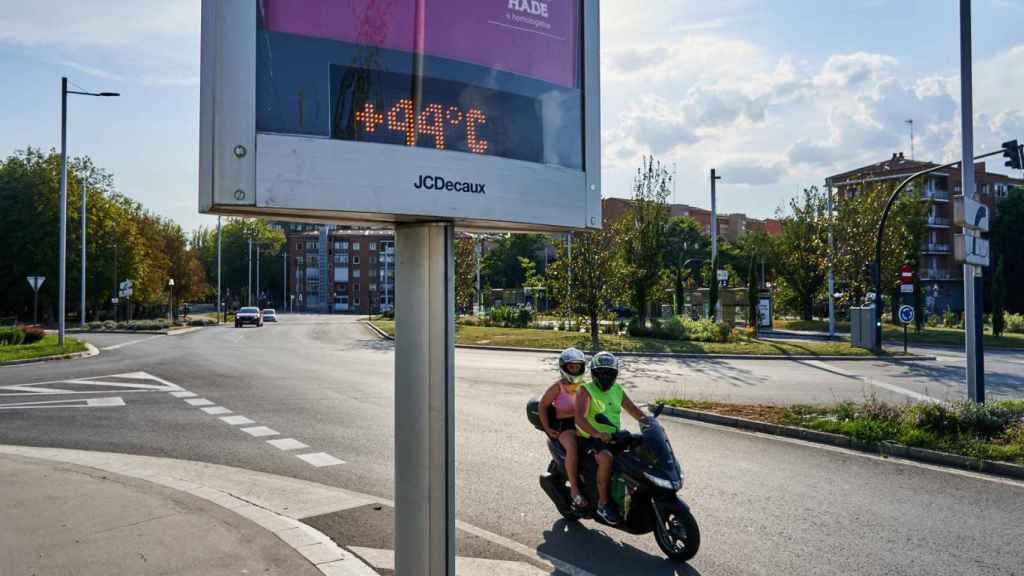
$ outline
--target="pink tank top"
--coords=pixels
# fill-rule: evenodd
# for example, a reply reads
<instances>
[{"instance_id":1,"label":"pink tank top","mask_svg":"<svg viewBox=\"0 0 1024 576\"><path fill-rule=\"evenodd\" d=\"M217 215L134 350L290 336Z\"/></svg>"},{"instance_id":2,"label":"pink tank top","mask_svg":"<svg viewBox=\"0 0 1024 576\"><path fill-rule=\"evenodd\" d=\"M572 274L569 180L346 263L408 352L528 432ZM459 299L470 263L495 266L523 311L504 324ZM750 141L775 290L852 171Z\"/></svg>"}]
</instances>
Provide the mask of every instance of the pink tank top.
<instances>
[{"instance_id":1,"label":"pink tank top","mask_svg":"<svg viewBox=\"0 0 1024 576\"><path fill-rule=\"evenodd\" d=\"M575 414L575 394L566 392L564 384L559 383L559 392L553 403L556 409L557 416L560 418L568 418Z\"/></svg>"}]
</instances>

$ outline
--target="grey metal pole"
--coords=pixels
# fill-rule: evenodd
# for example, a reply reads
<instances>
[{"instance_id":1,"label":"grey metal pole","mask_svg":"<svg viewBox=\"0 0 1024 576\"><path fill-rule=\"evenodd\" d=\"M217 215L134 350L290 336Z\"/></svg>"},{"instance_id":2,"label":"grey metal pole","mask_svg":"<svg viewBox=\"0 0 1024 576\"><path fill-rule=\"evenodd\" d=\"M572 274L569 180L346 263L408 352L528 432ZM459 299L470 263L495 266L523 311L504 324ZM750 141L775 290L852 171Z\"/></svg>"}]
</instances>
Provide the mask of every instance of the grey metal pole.
<instances>
[{"instance_id":1,"label":"grey metal pole","mask_svg":"<svg viewBox=\"0 0 1024 576\"><path fill-rule=\"evenodd\" d=\"M81 198L81 260L80 315L80 324L83 328L86 323L86 262L87 254L86 245L87 223L87 190L83 178L78 178Z\"/></svg>"},{"instance_id":2,"label":"grey metal pole","mask_svg":"<svg viewBox=\"0 0 1024 576\"><path fill-rule=\"evenodd\" d=\"M482 247L483 238L478 236L475 248L476 262L476 286L477 306L476 315L482 315L482 302L481 279L481 269Z\"/></svg>"},{"instance_id":3,"label":"grey metal pole","mask_svg":"<svg viewBox=\"0 0 1024 576\"><path fill-rule=\"evenodd\" d=\"M716 181L722 177L716 175L716 170L711 168L711 239L712 281L718 283L717 274L718 232L716 198ZM720 304L721 296L716 300L714 313L716 323L721 321L720 312L721 308Z\"/></svg>"},{"instance_id":4,"label":"grey metal pole","mask_svg":"<svg viewBox=\"0 0 1024 576\"><path fill-rule=\"evenodd\" d=\"M261 248L259 244L256 244L256 264L255 262L256 274L255 289L256 305L259 306L260 304L260 247Z\"/></svg>"},{"instance_id":5,"label":"grey metal pole","mask_svg":"<svg viewBox=\"0 0 1024 576\"><path fill-rule=\"evenodd\" d=\"M395 576L454 576L454 476L454 227L450 223L397 224L395 380L395 395L403 400L395 404Z\"/></svg>"},{"instance_id":6,"label":"grey metal pole","mask_svg":"<svg viewBox=\"0 0 1024 576\"><path fill-rule=\"evenodd\" d=\"M221 229L221 216L218 216L217 233L217 297L216 310L219 318L222 311L222 286L221 263L222 252Z\"/></svg>"},{"instance_id":7,"label":"grey metal pole","mask_svg":"<svg viewBox=\"0 0 1024 576\"><path fill-rule=\"evenodd\" d=\"M66 270L66 227L67 197L66 193L67 177L67 149L66 145L67 135L67 78L62 76L61 93L61 168L59 202L59 277L58 310L58 346L64 346L65 338L65 299L66 279L65 274Z\"/></svg>"},{"instance_id":8,"label":"grey metal pole","mask_svg":"<svg viewBox=\"0 0 1024 576\"><path fill-rule=\"evenodd\" d=\"M281 309L283 310L287 302L287 251L285 248L282 252L282 294Z\"/></svg>"},{"instance_id":9,"label":"grey metal pole","mask_svg":"<svg viewBox=\"0 0 1024 576\"><path fill-rule=\"evenodd\" d=\"M828 254L829 258L828 269L828 302L829 324L829 337L835 337L835 319L834 296L833 247L833 203L832 188L831 184L827 184L827 208L829 221L828 226Z\"/></svg>"},{"instance_id":10,"label":"grey metal pole","mask_svg":"<svg viewBox=\"0 0 1024 576\"><path fill-rule=\"evenodd\" d=\"M253 241L251 232L250 231L248 253L248 278L247 291L246 306L252 306L252 253Z\"/></svg>"},{"instance_id":11,"label":"grey metal pole","mask_svg":"<svg viewBox=\"0 0 1024 576\"><path fill-rule=\"evenodd\" d=\"M962 189L965 199L975 199L975 184L973 158L973 110L971 26L971 0L960 0L960 51L962 161L961 166ZM967 386L969 399L979 403L984 402L984 379L980 332L979 304L980 294L976 294L976 277L981 273L975 266L965 263L963 270L967 368ZM976 233L965 226L962 232L965 238Z\"/></svg>"}]
</instances>

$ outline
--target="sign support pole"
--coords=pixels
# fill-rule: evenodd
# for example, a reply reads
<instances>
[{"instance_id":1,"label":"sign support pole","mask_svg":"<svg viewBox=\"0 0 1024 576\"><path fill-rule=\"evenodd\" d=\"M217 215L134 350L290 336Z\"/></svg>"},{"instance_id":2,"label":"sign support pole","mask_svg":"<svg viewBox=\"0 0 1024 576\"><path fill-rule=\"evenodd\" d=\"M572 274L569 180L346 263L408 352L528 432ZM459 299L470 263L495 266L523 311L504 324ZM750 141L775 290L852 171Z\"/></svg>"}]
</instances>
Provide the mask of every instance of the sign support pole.
<instances>
[{"instance_id":1,"label":"sign support pole","mask_svg":"<svg viewBox=\"0 0 1024 576\"><path fill-rule=\"evenodd\" d=\"M454 451L454 225L450 223L418 223L396 225L395 362L395 576L455 576Z\"/></svg>"}]
</instances>

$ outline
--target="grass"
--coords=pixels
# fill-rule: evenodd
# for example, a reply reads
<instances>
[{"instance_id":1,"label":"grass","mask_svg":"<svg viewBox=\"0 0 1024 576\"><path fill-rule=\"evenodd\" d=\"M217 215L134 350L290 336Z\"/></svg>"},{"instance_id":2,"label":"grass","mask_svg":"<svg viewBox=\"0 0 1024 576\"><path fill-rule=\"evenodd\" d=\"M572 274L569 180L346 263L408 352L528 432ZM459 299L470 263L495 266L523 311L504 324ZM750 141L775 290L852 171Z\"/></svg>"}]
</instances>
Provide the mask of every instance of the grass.
<instances>
[{"instance_id":1,"label":"grass","mask_svg":"<svg viewBox=\"0 0 1024 576\"><path fill-rule=\"evenodd\" d=\"M926 327L919 333L911 327L908 332L908 342L916 344L928 344L958 346L964 345L964 333L962 329L939 327ZM986 328L984 339L985 346L996 348L1024 348L1024 334L1006 333L998 337L992 335L990 329ZM826 320L777 320L773 321L776 328L790 330L827 332L828 324ZM903 341L903 326L886 323L883 326L883 339L887 341ZM836 321L836 330L840 333L850 333L850 322Z\"/></svg>"},{"instance_id":2,"label":"grass","mask_svg":"<svg viewBox=\"0 0 1024 576\"><path fill-rule=\"evenodd\" d=\"M0 363L57 355L79 352L86 350L85 344L79 340L71 337L65 337L65 346L61 347L57 344L58 340L57 335L48 334L41 340L32 344L26 344L14 346L0 346Z\"/></svg>"},{"instance_id":3,"label":"grass","mask_svg":"<svg viewBox=\"0 0 1024 576\"><path fill-rule=\"evenodd\" d=\"M845 342L775 341L740 337L734 342L718 343L666 340L613 335L601 335L600 340L602 349L615 352L652 352L706 354L734 354L758 356L771 355L814 356L836 355L841 356L869 356L871 351L853 347ZM536 329L519 329L473 326L456 326L456 344L527 348L562 349L573 346L586 350L590 349L590 339L588 334ZM389 320L375 320L373 324L390 335L394 335L394 322Z\"/></svg>"},{"instance_id":4,"label":"grass","mask_svg":"<svg viewBox=\"0 0 1024 576\"><path fill-rule=\"evenodd\" d=\"M894 405L871 400L861 403L846 402L826 407L815 407L803 405L779 406L748 405L678 399L658 400L669 405L772 423L799 427L837 434L870 443L891 442L966 456L1024 464L1024 400L989 403L981 406L967 402L948 405L934 403Z\"/></svg>"}]
</instances>

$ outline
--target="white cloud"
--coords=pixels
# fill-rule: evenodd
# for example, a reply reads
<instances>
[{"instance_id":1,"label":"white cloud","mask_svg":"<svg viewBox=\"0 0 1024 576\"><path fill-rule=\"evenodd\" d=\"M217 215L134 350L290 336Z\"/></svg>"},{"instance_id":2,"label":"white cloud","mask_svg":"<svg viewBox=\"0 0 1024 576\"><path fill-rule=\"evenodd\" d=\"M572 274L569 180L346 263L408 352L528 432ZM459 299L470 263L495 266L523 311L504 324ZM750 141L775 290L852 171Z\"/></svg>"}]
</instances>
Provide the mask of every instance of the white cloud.
<instances>
[{"instance_id":1,"label":"white cloud","mask_svg":"<svg viewBox=\"0 0 1024 576\"><path fill-rule=\"evenodd\" d=\"M818 75L814 79L815 86L826 88L838 88L857 89L867 85L875 85L892 77L893 71L897 64L897 60L890 56L861 52L849 54L837 54L832 56L826 61Z\"/></svg>"},{"instance_id":2,"label":"white cloud","mask_svg":"<svg viewBox=\"0 0 1024 576\"><path fill-rule=\"evenodd\" d=\"M777 184L786 172L785 167L780 163L763 164L761 160L756 158L749 160L736 159L722 164L719 173L723 175L723 180L727 179L729 184L743 184L751 186L761 186Z\"/></svg>"}]
</instances>

